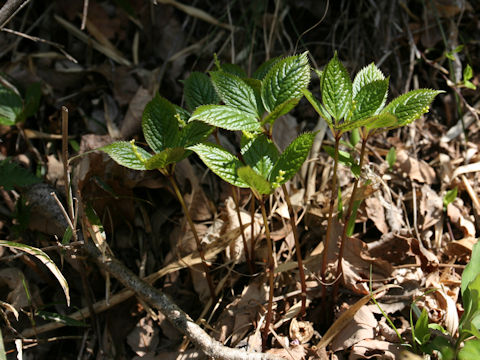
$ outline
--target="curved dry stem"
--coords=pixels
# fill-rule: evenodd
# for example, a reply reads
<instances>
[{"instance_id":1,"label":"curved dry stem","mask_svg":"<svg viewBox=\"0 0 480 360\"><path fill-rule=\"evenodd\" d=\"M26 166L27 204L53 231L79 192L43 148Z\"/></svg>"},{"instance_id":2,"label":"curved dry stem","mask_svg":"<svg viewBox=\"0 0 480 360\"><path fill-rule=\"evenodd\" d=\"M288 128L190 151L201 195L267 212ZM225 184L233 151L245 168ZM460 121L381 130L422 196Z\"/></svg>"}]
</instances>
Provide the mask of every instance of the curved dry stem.
<instances>
[{"instance_id":1,"label":"curved dry stem","mask_svg":"<svg viewBox=\"0 0 480 360\"><path fill-rule=\"evenodd\" d=\"M189 211L187 207L182 194L175 180L173 175L167 173L167 178L168 178L181 205L190 228L194 237L197 247L197 249L202 261L202 266L204 270L210 293L212 299L212 303L215 303L216 296L215 293L215 289L212 278L209 272L209 268L205 258L204 250L195 227Z\"/></svg>"},{"instance_id":2,"label":"curved dry stem","mask_svg":"<svg viewBox=\"0 0 480 360\"><path fill-rule=\"evenodd\" d=\"M301 304L300 317L303 317L305 315L306 307L306 297L307 293L306 284L306 279L303 265L303 261L301 253L301 248L297 229L296 224L296 215L291 204L291 200L285 184L282 184L282 188L285 198L289 212L291 225L295 243L297 260L299 272L301 288Z\"/></svg>"},{"instance_id":3,"label":"curved dry stem","mask_svg":"<svg viewBox=\"0 0 480 360\"><path fill-rule=\"evenodd\" d=\"M267 264L269 279L269 295L267 309L267 313L265 319L265 325L262 334L262 347L264 351L266 348L268 335L269 333L272 316L273 301L274 289L274 270L273 249L273 245L271 240L267 216L265 206L264 199L263 197L260 201L261 210L265 228L265 234L267 242L268 252L268 264Z\"/></svg>"},{"instance_id":4,"label":"curved dry stem","mask_svg":"<svg viewBox=\"0 0 480 360\"><path fill-rule=\"evenodd\" d=\"M340 246L338 256L336 276L338 278L342 271L342 262L344 251L345 243L347 235L348 224L349 224L352 213L356 195L358 188L360 177L357 177L355 181L354 185L347 210L345 216L342 234L340 242ZM359 168L363 169L366 148L366 144L368 139L368 135L362 139L362 143L360 153L360 157ZM337 297L339 284L340 282L337 281L334 286L333 296L334 300Z\"/></svg>"}]
</instances>

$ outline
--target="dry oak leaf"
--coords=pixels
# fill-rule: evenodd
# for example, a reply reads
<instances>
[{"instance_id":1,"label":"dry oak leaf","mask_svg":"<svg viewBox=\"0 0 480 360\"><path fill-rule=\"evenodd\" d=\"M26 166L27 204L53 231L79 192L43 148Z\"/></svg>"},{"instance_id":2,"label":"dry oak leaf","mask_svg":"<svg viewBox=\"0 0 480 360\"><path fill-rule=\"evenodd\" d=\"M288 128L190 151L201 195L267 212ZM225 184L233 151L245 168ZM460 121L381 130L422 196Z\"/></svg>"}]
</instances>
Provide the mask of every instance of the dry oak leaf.
<instances>
[{"instance_id":1,"label":"dry oak leaf","mask_svg":"<svg viewBox=\"0 0 480 360\"><path fill-rule=\"evenodd\" d=\"M436 182L436 174L433 168L429 164L422 160L418 160L415 158L409 155L407 151L402 149L402 150L397 151L397 161L396 163L402 172L406 174L411 180L420 182L421 183L432 184Z\"/></svg>"}]
</instances>

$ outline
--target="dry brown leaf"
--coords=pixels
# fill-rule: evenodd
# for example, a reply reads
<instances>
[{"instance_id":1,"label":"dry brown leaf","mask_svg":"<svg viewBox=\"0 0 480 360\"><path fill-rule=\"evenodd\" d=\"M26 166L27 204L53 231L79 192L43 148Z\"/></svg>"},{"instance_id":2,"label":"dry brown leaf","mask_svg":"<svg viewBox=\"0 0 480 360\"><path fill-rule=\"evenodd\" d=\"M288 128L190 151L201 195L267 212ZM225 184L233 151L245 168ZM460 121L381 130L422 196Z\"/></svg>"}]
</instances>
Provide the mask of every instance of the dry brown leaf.
<instances>
[{"instance_id":1,"label":"dry brown leaf","mask_svg":"<svg viewBox=\"0 0 480 360\"><path fill-rule=\"evenodd\" d=\"M242 235L240 235L232 242L226 252L227 259L232 259L237 262L245 262L245 250ZM225 231L229 232L240 227L237 212L235 208L235 204L232 198L228 197L225 203L228 219L227 230ZM251 213L240 208L240 213L245 239L250 251L251 245ZM256 239L260 232L263 221L260 215L256 214L254 218L254 239Z\"/></svg>"},{"instance_id":2,"label":"dry brown leaf","mask_svg":"<svg viewBox=\"0 0 480 360\"><path fill-rule=\"evenodd\" d=\"M443 219L443 201L441 197L433 190L426 184L424 184L421 189L421 198L419 207L420 213L423 217L422 230L425 230L435 225L435 224Z\"/></svg>"},{"instance_id":3,"label":"dry brown leaf","mask_svg":"<svg viewBox=\"0 0 480 360\"><path fill-rule=\"evenodd\" d=\"M375 330L377 326L377 320L368 306L364 305L357 311L349 323L345 327L333 340L331 344L331 347L334 352L349 348L364 339L373 339L375 336Z\"/></svg>"},{"instance_id":4,"label":"dry brown leaf","mask_svg":"<svg viewBox=\"0 0 480 360\"><path fill-rule=\"evenodd\" d=\"M388 232L388 227L386 221L384 208L380 200L376 197L370 197L365 200L366 210L367 215L370 220L372 220L379 231L384 234Z\"/></svg>"},{"instance_id":5,"label":"dry brown leaf","mask_svg":"<svg viewBox=\"0 0 480 360\"><path fill-rule=\"evenodd\" d=\"M244 288L240 297L231 302L222 313L215 326L217 340L223 343L230 337L230 344L233 346L243 339L248 332L252 329L254 321L258 318L259 308L267 299L267 288L265 284L265 278L261 276Z\"/></svg>"},{"instance_id":6,"label":"dry brown leaf","mask_svg":"<svg viewBox=\"0 0 480 360\"><path fill-rule=\"evenodd\" d=\"M291 321L289 329L289 335L291 339L298 340L300 344L304 344L310 341L314 334L313 322L307 321L299 321L294 318Z\"/></svg>"},{"instance_id":7,"label":"dry brown leaf","mask_svg":"<svg viewBox=\"0 0 480 360\"><path fill-rule=\"evenodd\" d=\"M289 360L303 360L305 359L306 351L304 347L300 345L295 345L288 348L275 349L271 349L266 352L270 354L282 357Z\"/></svg>"},{"instance_id":8,"label":"dry brown leaf","mask_svg":"<svg viewBox=\"0 0 480 360\"><path fill-rule=\"evenodd\" d=\"M153 320L149 317L145 317L140 319L135 328L131 331L127 337L127 342L133 351L139 356L144 357L145 355L153 353L159 341L158 332L159 334L158 328L154 324Z\"/></svg>"},{"instance_id":9,"label":"dry brown leaf","mask_svg":"<svg viewBox=\"0 0 480 360\"><path fill-rule=\"evenodd\" d=\"M403 349L402 346L385 341L370 339L368 340L363 340L358 343L354 345L350 353L349 360L358 360L363 359L370 358L369 354L375 354L373 358L380 360L393 360L400 359L400 354Z\"/></svg>"},{"instance_id":10,"label":"dry brown leaf","mask_svg":"<svg viewBox=\"0 0 480 360\"><path fill-rule=\"evenodd\" d=\"M428 164L422 160L418 160L409 155L406 150L400 149L402 150L397 151L397 164L401 170L403 172L412 180L417 181L421 183L432 184L436 182L436 175L434 169Z\"/></svg>"},{"instance_id":11,"label":"dry brown leaf","mask_svg":"<svg viewBox=\"0 0 480 360\"><path fill-rule=\"evenodd\" d=\"M140 130L141 126L141 122L143 111L146 105L152 98L151 92L142 87L139 87L130 101L127 112L124 117L120 129L120 138L129 138L136 134Z\"/></svg>"}]
</instances>

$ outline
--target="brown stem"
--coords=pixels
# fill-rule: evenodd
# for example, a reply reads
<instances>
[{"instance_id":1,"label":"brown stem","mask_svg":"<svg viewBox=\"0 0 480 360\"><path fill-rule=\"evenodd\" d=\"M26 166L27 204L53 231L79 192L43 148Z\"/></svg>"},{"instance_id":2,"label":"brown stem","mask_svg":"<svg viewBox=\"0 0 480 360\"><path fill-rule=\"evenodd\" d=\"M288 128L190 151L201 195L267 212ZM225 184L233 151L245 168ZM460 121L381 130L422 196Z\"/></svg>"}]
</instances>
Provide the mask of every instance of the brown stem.
<instances>
[{"instance_id":1,"label":"brown stem","mask_svg":"<svg viewBox=\"0 0 480 360\"><path fill-rule=\"evenodd\" d=\"M291 204L291 200L285 184L282 184L282 188L285 198L289 212L290 217L290 221L295 242L296 254L299 272L301 288L301 304L300 317L303 317L305 315L306 307L306 295L307 295L305 274L303 266L303 261L301 253L301 248L297 229L296 224L296 214Z\"/></svg>"},{"instance_id":2,"label":"brown stem","mask_svg":"<svg viewBox=\"0 0 480 360\"><path fill-rule=\"evenodd\" d=\"M267 342L268 335L272 317L273 299L274 293L274 270L273 249L266 212L263 196L260 200L261 209L265 230L265 234L267 242L268 252L268 264L267 264L269 279L269 295L267 308L267 312L265 320L265 325L262 334L262 348L264 352L266 350Z\"/></svg>"},{"instance_id":3,"label":"brown stem","mask_svg":"<svg viewBox=\"0 0 480 360\"><path fill-rule=\"evenodd\" d=\"M190 228L195 239L198 251L202 261L202 264L205 274L213 304L215 303L215 299L216 297L215 292L215 288L211 276L209 272L209 268L205 258L203 247L200 240L197 232L185 202L182 194L172 174L166 174L181 205Z\"/></svg>"},{"instance_id":4,"label":"brown stem","mask_svg":"<svg viewBox=\"0 0 480 360\"><path fill-rule=\"evenodd\" d=\"M255 221L254 223L255 215L255 197L253 193L251 193L250 211L251 221L251 240L250 247L251 245L250 251L251 261L253 269L255 270Z\"/></svg>"},{"instance_id":5,"label":"brown stem","mask_svg":"<svg viewBox=\"0 0 480 360\"><path fill-rule=\"evenodd\" d=\"M243 227L243 223L241 217L238 195L237 190L238 192L238 188L232 185L231 187L232 191L233 198L236 210L238 220L241 231L242 240L243 242L246 260L249 268L250 273L253 275L254 271L246 238Z\"/></svg>"},{"instance_id":6,"label":"brown stem","mask_svg":"<svg viewBox=\"0 0 480 360\"><path fill-rule=\"evenodd\" d=\"M338 162L339 152L340 134L335 132L334 164L332 179L331 184L331 191L329 209L329 213L325 238L321 271L322 281L325 284L327 261L328 263L328 251L332 229L333 215L335 200L338 196L337 187L337 176ZM324 284L322 287L322 301L324 304L326 293L326 287Z\"/></svg>"},{"instance_id":7,"label":"brown stem","mask_svg":"<svg viewBox=\"0 0 480 360\"><path fill-rule=\"evenodd\" d=\"M339 250L337 266L336 277L337 279L339 277L342 271L342 262L347 234L348 226L351 217L356 195L358 188L360 177L357 177L354 183L354 185L345 217L344 222L342 234L340 242L340 246ZM368 135L365 135L362 140L360 155L359 169L361 170L364 164L366 145L368 139ZM336 281L334 287L333 296L334 300L337 296L339 284L339 281Z\"/></svg>"}]
</instances>

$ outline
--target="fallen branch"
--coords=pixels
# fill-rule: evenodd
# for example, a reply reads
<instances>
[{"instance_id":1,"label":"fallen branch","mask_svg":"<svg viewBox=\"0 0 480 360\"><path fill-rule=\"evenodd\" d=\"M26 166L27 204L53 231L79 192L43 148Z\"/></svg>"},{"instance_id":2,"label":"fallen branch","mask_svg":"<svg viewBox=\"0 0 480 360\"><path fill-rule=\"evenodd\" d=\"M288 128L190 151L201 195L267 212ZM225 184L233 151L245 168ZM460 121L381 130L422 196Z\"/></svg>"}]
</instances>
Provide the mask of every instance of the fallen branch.
<instances>
[{"instance_id":1,"label":"fallen branch","mask_svg":"<svg viewBox=\"0 0 480 360\"><path fill-rule=\"evenodd\" d=\"M7 2L1 7L0 12L0 29L3 28L16 13L17 12L27 4L29 0L7 0Z\"/></svg>"},{"instance_id":2,"label":"fallen branch","mask_svg":"<svg viewBox=\"0 0 480 360\"><path fill-rule=\"evenodd\" d=\"M166 295L159 290L153 287L130 271L123 263L114 258L105 259L93 243L89 241L85 243L84 249L97 262L100 267L107 271L139 297L150 304L164 314L176 329L185 334L194 345L208 356L220 360L264 360L283 359L283 358L263 353L250 353L242 350L225 347L219 342L213 339L199 326Z\"/></svg>"}]
</instances>

